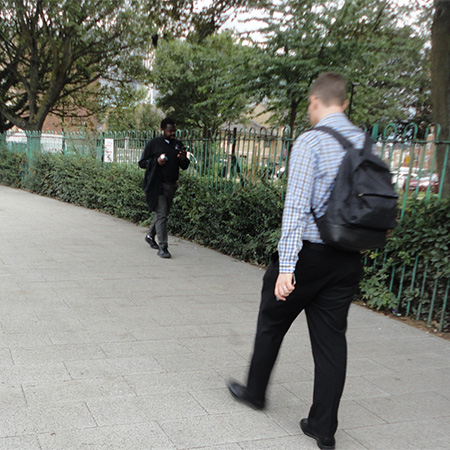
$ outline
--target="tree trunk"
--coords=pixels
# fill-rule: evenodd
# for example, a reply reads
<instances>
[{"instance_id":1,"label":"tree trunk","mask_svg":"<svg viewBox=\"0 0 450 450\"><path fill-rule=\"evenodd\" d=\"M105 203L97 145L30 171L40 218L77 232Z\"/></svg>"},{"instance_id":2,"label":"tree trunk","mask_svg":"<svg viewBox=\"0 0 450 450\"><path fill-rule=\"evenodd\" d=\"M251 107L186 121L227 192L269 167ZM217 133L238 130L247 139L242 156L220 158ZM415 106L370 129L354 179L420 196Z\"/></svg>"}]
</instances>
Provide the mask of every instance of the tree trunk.
<instances>
[{"instance_id":1,"label":"tree trunk","mask_svg":"<svg viewBox=\"0 0 450 450\"><path fill-rule=\"evenodd\" d=\"M294 135L294 131L297 114L297 110L299 103L296 99L292 99L291 102L289 116L290 137L291 139Z\"/></svg>"},{"instance_id":2,"label":"tree trunk","mask_svg":"<svg viewBox=\"0 0 450 450\"><path fill-rule=\"evenodd\" d=\"M431 75L433 118L434 122L441 125L440 141L445 141L449 142L450 138L450 1L446 0L435 0L435 11L432 28ZM446 197L450 197L450 154L445 169L445 175L441 182L443 186L442 194ZM445 153L447 145L442 144L437 147L437 164L440 177L444 169L445 157Z\"/></svg>"}]
</instances>

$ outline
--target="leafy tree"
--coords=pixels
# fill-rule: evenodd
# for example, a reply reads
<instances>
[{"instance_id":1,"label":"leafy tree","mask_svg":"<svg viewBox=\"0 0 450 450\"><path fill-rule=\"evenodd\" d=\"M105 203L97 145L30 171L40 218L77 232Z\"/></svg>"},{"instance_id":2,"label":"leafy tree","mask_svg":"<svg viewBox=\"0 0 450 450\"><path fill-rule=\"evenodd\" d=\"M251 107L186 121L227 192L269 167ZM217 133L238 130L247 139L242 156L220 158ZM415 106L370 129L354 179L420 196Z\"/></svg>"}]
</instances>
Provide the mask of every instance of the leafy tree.
<instances>
[{"instance_id":1,"label":"leafy tree","mask_svg":"<svg viewBox=\"0 0 450 450\"><path fill-rule=\"evenodd\" d=\"M152 73L153 82L158 92L157 105L174 119L179 127L189 127L217 129L221 124L238 119L246 109L247 97L241 91L236 70L246 60L249 49L237 44L231 34L226 32L216 35L207 36L200 44L189 40L172 40L161 44L157 50Z\"/></svg>"},{"instance_id":2,"label":"leafy tree","mask_svg":"<svg viewBox=\"0 0 450 450\"><path fill-rule=\"evenodd\" d=\"M97 83L101 78L111 83L127 83L145 75L144 59L148 50L148 43L154 28L153 18L149 15L144 1L108 0L97 1L93 0L0 0L0 69L10 74L9 84L1 83L0 112L4 119L24 130L40 130L47 115L65 99L75 98L82 91L93 97L106 92L111 85Z\"/></svg>"},{"instance_id":3,"label":"leafy tree","mask_svg":"<svg viewBox=\"0 0 450 450\"><path fill-rule=\"evenodd\" d=\"M430 99L431 91L429 72L429 50L426 46L426 37L414 35L414 31L408 25L400 28L386 29L384 39L377 44L383 43L381 48L375 48L368 53L371 60L367 62L366 71L350 67L341 69L352 84L354 92L351 118L358 124L363 124L369 127L375 122L387 123L392 122L403 124L413 121L418 124L422 135L432 120Z\"/></svg>"},{"instance_id":4,"label":"leafy tree","mask_svg":"<svg viewBox=\"0 0 450 450\"><path fill-rule=\"evenodd\" d=\"M108 131L128 131L132 130L141 131L147 131L159 129L162 118L162 113L157 110L156 106L149 103L145 100L146 93L145 90L130 92L131 97L128 102L121 102L125 105L119 105L109 111L107 115L107 125Z\"/></svg>"},{"instance_id":5,"label":"leafy tree","mask_svg":"<svg viewBox=\"0 0 450 450\"><path fill-rule=\"evenodd\" d=\"M441 125L441 140L448 140L450 136L450 2L442 0L435 0L434 5L435 9L432 28L432 54L431 58L432 88L433 117L435 122ZM443 181L443 195L450 196L450 159L448 159L445 168L446 173ZM438 167L441 173L444 168L445 160L445 153L448 145L442 145L438 147L437 159Z\"/></svg>"},{"instance_id":6,"label":"leafy tree","mask_svg":"<svg viewBox=\"0 0 450 450\"><path fill-rule=\"evenodd\" d=\"M335 0L282 0L270 6L265 28L260 29L263 36L262 42L254 42L255 46L261 49L259 57L253 61L253 70L247 71L249 90L256 93L260 101L264 99L275 115L274 119L280 124L289 123L292 129L300 123L299 112L305 111L308 90L311 83L324 70L334 70L344 74L352 84L354 90L353 117L355 122L369 124L381 118L388 120L410 117L413 106L422 113L429 113L424 105L429 89L427 77L423 74L428 55L423 51L424 39L414 33L410 27L399 24L398 11L387 0L347 0L343 2Z\"/></svg>"},{"instance_id":7,"label":"leafy tree","mask_svg":"<svg viewBox=\"0 0 450 450\"><path fill-rule=\"evenodd\" d=\"M233 16L237 16L239 12L246 11L250 8L265 6L266 2L265 0L217 0L210 2L205 7L195 14L189 13L191 26L190 29L190 39L193 41L200 42L207 37L218 32L228 19Z\"/></svg>"},{"instance_id":8,"label":"leafy tree","mask_svg":"<svg viewBox=\"0 0 450 450\"><path fill-rule=\"evenodd\" d=\"M101 107L107 108L111 97L117 89L137 80L146 81L147 72L144 62L148 57L152 46L157 46L158 36L173 35L204 27L204 36L216 28L204 24L220 24L230 7L245 5L253 0L221 0L210 6L194 11L194 2L190 0L19 0L0 0L0 132L14 125L25 130L40 130L48 113L53 112L66 117L79 114L81 105L87 115Z\"/></svg>"}]
</instances>

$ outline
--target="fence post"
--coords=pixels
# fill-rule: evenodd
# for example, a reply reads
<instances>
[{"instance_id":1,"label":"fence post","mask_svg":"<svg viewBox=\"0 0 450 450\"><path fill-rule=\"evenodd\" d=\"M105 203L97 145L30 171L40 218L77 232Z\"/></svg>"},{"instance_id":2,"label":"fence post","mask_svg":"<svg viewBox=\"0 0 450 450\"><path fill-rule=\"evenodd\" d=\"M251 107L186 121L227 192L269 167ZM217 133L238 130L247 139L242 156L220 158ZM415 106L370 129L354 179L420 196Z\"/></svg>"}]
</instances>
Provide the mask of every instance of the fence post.
<instances>
[{"instance_id":1,"label":"fence post","mask_svg":"<svg viewBox=\"0 0 450 450\"><path fill-rule=\"evenodd\" d=\"M372 132L372 139L375 143L376 142L378 141L379 125L380 124L376 123L373 125Z\"/></svg>"},{"instance_id":2,"label":"fence post","mask_svg":"<svg viewBox=\"0 0 450 450\"><path fill-rule=\"evenodd\" d=\"M62 134L62 152L65 156L67 154L67 150L66 135L65 129L63 127L62 131L61 136Z\"/></svg>"},{"instance_id":3,"label":"fence post","mask_svg":"<svg viewBox=\"0 0 450 450\"><path fill-rule=\"evenodd\" d=\"M105 146L105 132L100 132L97 136L97 141L96 139L97 147L97 152L96 152L98 160L103 162L104 160ZM115 133L113 133L114 137L113 137L115 140Z\"/></svg>"}]
</instances>

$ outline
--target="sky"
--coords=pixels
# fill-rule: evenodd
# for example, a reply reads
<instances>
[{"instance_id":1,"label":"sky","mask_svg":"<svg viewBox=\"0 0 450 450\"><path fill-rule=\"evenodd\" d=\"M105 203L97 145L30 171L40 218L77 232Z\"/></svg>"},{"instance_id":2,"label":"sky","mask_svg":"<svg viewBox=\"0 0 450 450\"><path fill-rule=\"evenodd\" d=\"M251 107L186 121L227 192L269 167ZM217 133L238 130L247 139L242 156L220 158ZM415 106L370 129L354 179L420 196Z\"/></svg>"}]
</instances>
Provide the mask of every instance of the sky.
<instances>
[{"instance_id":1,"label":"sky","mask_svg":"<svg viewBox=\"0 0 450 450\"><path fill-rule=\"evenodd\" d=\"M232 29L240 33L245 32L254 32L261 27L261 23L257 20L254 20L256 12L248 13L243 13L241 12L229 19L225 24L223 28L226 29ZM408 5L415 1L418 5L420 9L433 4L433 0L392 0L392 2L402 6ZM195 2L198 8L199 8L212 4L213 0L199 0ZM405 20L405 24L413 24L421 11L412 14L411 17Z\"/></svg>"}]
</instances>

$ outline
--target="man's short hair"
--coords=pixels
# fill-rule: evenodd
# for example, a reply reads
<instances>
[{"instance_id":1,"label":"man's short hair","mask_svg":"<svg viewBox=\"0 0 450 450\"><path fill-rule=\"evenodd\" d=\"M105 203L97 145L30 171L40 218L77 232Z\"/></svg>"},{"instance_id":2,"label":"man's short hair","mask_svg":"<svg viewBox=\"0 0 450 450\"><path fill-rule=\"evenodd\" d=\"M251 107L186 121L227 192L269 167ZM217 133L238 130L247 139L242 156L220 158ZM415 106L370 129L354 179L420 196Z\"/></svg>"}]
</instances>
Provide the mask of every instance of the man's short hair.
<instances>
[{"instance_id":1,"label":"man's short hair","mask_svg":"<svg viewBox=\"0 0 450 450\"><path fill-rule=\"evenodd\" d=\"M315 96L323 102L326 106L337 105L343 105L347 99L347 82L344 77L336 73L330 72L326 72L321 74L311 86L309 94Z\"/></svg>"},{"instance_id":2,"label":"man's short hair","mask_svg":"<svg viewBox=\"0 0 450 450\"><path fill-rule=\"evenodd\" d=\"M166 118L161 121L161 125L160 126L162 130L165 130L168 125L172 125L175 126L175 122L174 120L169 118Z\"/></svg>"}]
</instances>

